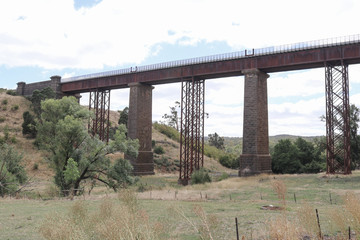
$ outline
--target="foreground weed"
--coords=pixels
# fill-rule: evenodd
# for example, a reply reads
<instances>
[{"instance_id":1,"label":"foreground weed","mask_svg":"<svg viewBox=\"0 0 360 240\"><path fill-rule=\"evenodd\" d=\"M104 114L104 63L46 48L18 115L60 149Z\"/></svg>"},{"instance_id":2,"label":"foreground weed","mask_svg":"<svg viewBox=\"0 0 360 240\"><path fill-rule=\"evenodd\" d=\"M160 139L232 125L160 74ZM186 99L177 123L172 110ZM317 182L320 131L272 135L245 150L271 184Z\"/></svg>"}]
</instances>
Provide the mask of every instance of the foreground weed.
<instances>
[{"instance_id":1,"label":"foreground weed","mask_svg":"<svg viewBox=\"0 0 360 240\"><path fill-rule=\"evenodd\" d=\"M87 211L84 206L83 202L79 201L74 203L68 215L60 217L60 213L55 213L47 217L46 221L42 225L39 230L42 235L45 239L54 239L65 240L69 239L84 240L89 239L89 235L86 232L87 227L84 224L86 223Z\"/></svg>"},{"instance_id":2,"label":"foreground weed","mask_svg":"<svg viewBox=\"0 0 360 240\"><path fill-rule=\"evenodd\" d=\"M352 227L358 231L356 232L360 232L360 201L358 197L353 193L350 193L350 192L345 195L344 204L345 202L345 207L351 218L352 216Z\"/></svg>"},{"instance_id":3,"label":"foreground weed","mask_svg":"<svg viewBox=\"0 0 360 240\"><path fill-rule=\"evenodd\" d=\"M193 220L186 216L186 215L183 210L179 208L175 208L173 209L177 215L188 223L195 231L198 235L199 235L200 239L207 240L219 239L218 238L216 238L217 227L219 223L218 218L214 215L208 215L203 209L200 205L195 205L193 209L193 211L195 214L197 218Z\"/></svg>"},{"instance_id":4,"label":"foreground weed","mask_svg":"<svg viewBox=\"0 0 360 240\"><path fill-rule=\"evenodd\" d=\"M301 205L297 212L297 216L299 220L300 225L303 227L304 231L305 234L313 238L317 237L319 232L316 214L316 210L307 203L306 203L302 205Z\"/></svg>"},{"instance_id":5,"label":"foreground weed","mask_svg":"<svg viewBox=\"0 0 360 240\"><path fill-rule=\"evenodd\" d=\"M337 208L334 208L329 211L329 218L330 228L332 233L337 233L336 239L349 239L345 237L348 236L348 228L351 224L351 221L346 217L347 213L341 209Z\"/></svg>"},{"instance_id":6,"label":"foreground weed","mask_svg":"<svg viewBox=\"0 0 360 240\"><path fill-rule=\"evenodd\" d=\"M272 219L267 222L268 229L269 239L283 240L292 239L302 239L302 235L303 231L301 227L293 221L290 221L285 214L286 213L282 213L281 215L276 217Z\"/></svg>"},{"instance_id":7,"label":"foreground weed","mask_svg":"<svg viewBox=\"0 0 360 240\"><path fill-rule=\"evenodd\" d=\"M272 182L272 186L274 190L278 196L280 202L283 206L285 209L286 204L286 200L285 198L287 190L286 186L283 181L279 180L275 180L273 181Z\"/></svg>"},{"instance_id":8,"label":"foreground weed","mask_svg":"<svg viewBox=\"0 0 360 240\"><path fill-rule=\"evenodd\" d=\"M78 201L71 207L69 215L62 215L56 213L48 217L41 227L40 232L45 239L80 239L94 239L115 240L119 239L130 240L144 240L167 239L165 232L167 230L161 222L152 221L149 217L146 211L140 208L134 193L127 190L121 193L121 198L122 202L115 202L109 199L104 199L97 211L93 214L89 214L86 204L82 201Z\"/></svg>"}]
</instances>

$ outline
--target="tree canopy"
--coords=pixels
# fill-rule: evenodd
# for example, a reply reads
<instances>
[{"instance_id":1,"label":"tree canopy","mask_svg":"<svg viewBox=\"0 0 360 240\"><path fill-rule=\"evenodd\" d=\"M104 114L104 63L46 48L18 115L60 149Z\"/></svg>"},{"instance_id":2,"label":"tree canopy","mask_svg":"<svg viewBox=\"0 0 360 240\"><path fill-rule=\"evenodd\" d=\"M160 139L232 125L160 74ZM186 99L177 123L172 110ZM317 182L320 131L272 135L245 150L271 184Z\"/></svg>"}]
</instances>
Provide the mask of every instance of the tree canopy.
<instances>
[{"instance_id":1,"label":"tree canopy","mask_svg":"<svg viewBox=\"0 0 360 240\"><path fill-rule=\"evenodd\" d=\"M216 132L213 134L209 134L208 137L209 137L208 141L210 146L213 146L219 149L224 150L225 148L224 142L224 138L219 136Z\"/></svg>"},{"instance_id":2,"label":"tree canopy","mask_svg":"<svg viewBox=\"0 0 360 240\"><path fill-rule=\"evenodd\" d=\"M114 136L115 140L108 145L101 141L96 137L90 136L85 126L91 114L89 110L80 106L74 97L65 97L59 100L51 99L46 100L41 103L41 118L38 125L38 132L37 139L41 147L49 152L48 158L50 165L55 171L55 182L60 188L65 196L70 193L76 194L82 182L88 180L95 180L103 183L115 190L119 187L132 183L133 179L130 175L132 168L131 164L124 163L124 159L117 159L113 164L106 155L115 151L122 151L129 155L137 156L139 144L137 140L126 140L126 126L120 125ZM119 170L119 166L126 166L125 170Z\"/></svg>"},{"instance_id":3,"label":"tree canopy","mask_svg":"<svg viewBox=\"0 0 360 240\"><path fill-rule=\"evenodd\" d=\"M274 173L304 173L302 172L311 173L316 173L321 171L325 169L325 161L324 157L321 157L321 151L317 148L318 146L299 137L293 143L288 139L284 139L279 141L275 146L271 155L272 159L272 169Z\"/></svg>"},{"instance_id":4,"label":"tree canopy","mask_svg":"<svg viewBox=\"0 0 360 240\"><path fill-rule=\"evenodd\" d=\"M175 105L170 107L170 114L164 114L162 117L166 122L167 125L174 128L178 131L179 131L179 119L180 121L178 114L178 110L180 107L180 102L176 101L175 100Z\"/></svg>"},{"instance_id":5,"label":"tree canopy","mask_svg":"<svg viewBox=\"0 0 360 240\"><path fill-rule=\"evenodd\" d=\"M124 124L126 127L128 122L128 117L129 109L130 108L126 107L123 109L124 110L120 112L120 116L119 119L118 124Z\"/></svg>"},{"instance_id":6,"label":"tree canopy","mask_svg":"<svg viewBox=\"0 0 360 240\"><path fill-rule=\"evenodd\" d=\"M6 194L14 194L18 189L21 184L25 183L27 179L27 175L25 169L21 164L23 156L16 151L11 145L3 144L0 147L0 196L4 196Z\"/></svg>"}]
</instances>

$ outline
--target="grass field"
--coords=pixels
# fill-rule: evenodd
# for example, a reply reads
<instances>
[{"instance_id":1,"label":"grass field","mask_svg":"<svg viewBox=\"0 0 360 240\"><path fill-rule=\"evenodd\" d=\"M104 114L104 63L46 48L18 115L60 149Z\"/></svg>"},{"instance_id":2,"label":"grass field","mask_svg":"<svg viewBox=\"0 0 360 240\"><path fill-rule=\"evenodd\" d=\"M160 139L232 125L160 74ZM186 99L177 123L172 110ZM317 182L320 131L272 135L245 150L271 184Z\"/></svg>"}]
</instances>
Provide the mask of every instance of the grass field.
<instances>
[{"instance_id":1,"label":"grass field","mask_svg":"<svg viewBox=\"0 0 360 240\"><path fill-rule=\"evenodd\" d=\"M159 232L153 239L236 239L235 218L238 219L239 235L245 239L275 239L276 231L284 231L277 234L293 234L300 231L302 235L315 236L319 231L316 220L315 209L318 209L322 234L332 236L339 235L340 231L345 231L350 225L355 239L359 239L359 219L350 214L345 198L346 194L353 193L359 200L360 190L360 172L355 172L349 176L327 176L323 174L309 175L263 175L246 178L231 178L210 184L181 187L176 184L177 176L173 175L142 177L139 183L132 188L136 196L136 212L141 214L141 219L134 217L142 229L154 230ZM106 216L102 215L107 206L115 216L122 216L127 210L119 207L126 205L126 201L119 200L124 192L117 193L107 192L100 188L91 195L78 196L73 200L56 198L51 200L17 199L10 198L0 199L0 239L44 239L39 228L62 229L73 218L75 206L79 205L87 211L82 220L88 228L103 229L110 224L98 225ZM261 207L270 205L279 206L284 210L262 210ZM136 192L140 185L146 186L147 191ZM102 235L102 239L116 239ZM359 201L353 205L353 209L359 206ZM280 190L275 191L274 186L280 186ZM75 239L87 239L79 235ZM285 204L281 198L284 193ZM87 234L91 231L80 230ZM112 222L121 221L112 218ZM307 227L305 223L314 223Z\"/></svg>"}]
</instances>

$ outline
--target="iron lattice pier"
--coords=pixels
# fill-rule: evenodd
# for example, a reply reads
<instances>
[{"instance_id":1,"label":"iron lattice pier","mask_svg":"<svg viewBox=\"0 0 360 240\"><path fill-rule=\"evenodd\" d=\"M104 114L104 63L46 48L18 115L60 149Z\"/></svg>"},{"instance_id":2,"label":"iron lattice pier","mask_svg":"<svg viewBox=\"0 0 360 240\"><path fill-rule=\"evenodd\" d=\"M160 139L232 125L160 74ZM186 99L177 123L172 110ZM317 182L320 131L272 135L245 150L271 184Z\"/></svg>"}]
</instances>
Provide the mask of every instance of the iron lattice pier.
<instances>
[{"instance_id":1,"label":"iron lattice pier","mask_svg":"<svg viewBox=\"0 0 360 240\"><path fill-rule=\"evenodd\" d=\"M350 116L349 93L348 65L343 62L345 61L337 61L339 62L326 63L325 66L326 94L326 123L327 145L327 173L332 174L336 173L351 174L350 136Z\"/></svg>"},{"instance_id":2,"label":"iron lattice pier","mask_svg":"<svg viewBox=\"0 0 360 240\"><path fill-rule=\"evenodd\" d=\"M98 90L98 89L89 93L89 110L94 112L93 118L89 122L88 127L89 131L93 136L98 135L100 140L108 142L109 140L109 130L110 124L109 120L110 108L110 90Z\"/></svg>"},{"instance_id":3,"label":"iron lattice pier","mask_svg":"<svg viewBox=\"0 0 360 240\"><path fill-rule=\"evenodd\" d=\"M181 119L180 142L180 170L179 183L186 185L190 182L192 172L197 170L203 167L204 161L204 114L205 80L196 80L193 78L188 79L183 79L182 83L181 98Z\"/></svg>"}]
</instances>

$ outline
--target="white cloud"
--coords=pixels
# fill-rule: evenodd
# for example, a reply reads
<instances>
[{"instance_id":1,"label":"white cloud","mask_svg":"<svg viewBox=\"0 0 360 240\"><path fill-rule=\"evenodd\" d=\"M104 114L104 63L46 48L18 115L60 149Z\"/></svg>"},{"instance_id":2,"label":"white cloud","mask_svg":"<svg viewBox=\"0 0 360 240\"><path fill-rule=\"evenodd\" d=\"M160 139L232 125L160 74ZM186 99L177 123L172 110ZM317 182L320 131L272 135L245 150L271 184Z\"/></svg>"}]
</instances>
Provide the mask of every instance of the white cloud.
<instances>
[{"instance_id":1,"label":"white cloud","mask_svg":"<svg viewBox=\"0 0 360 240\"><path fill-rule=\"evenodd\" d=\"M336 36L353 34L356 28L352 23L357 23L360 19L360 2L353 0L344 1L326 0L316 1L304 0L300 2L290 3L286 0L278 0L270 1L258 0L250 1L226 0L221 2L214 0L185 0L177 2L165 0L156 0L152 1L140 0L130 1L104 0L91 8L82 8L76 11L72 0L53 1L45 0L5 0L0 2L0 20L3 24L0 30L0 64L5 64L9 66L39 66L45 68L101 68L105 66L119 66L126 63L140 64L147 56L151 55L150 49L157 44L167 43L195 44L201 42L224 41L234 48L254 48Z\"/></svg>"},{"instance_id":2,"label":"white cloud","mask_svg":"<svg viewBox=\"0 0 360 240\"><path fill-rule=\"evenodd\" d=\"M357 25L360 21L360 1L352 0L338 1L334 0L304 1L275 0L271 1L261 0L225 0L220 2L216 0L185 0L181 1L157 0L136 0L132 1L104 0L92 7L75 10L73 0L52 1L46 0L2 0L0 4L0 64L11 67L24 66L38 66L44 70L71 68L63 77L73 76L76 69L101 69L105 66L120 67L125 64L141 65L146 58L163 51L162 44L193 45L218 41L226 43L235 50L264 47L359 33ZM318 117L325 112L325 100L317 95L324 94L324 68L307 71L271 74L268 83L269 107L269 135L281 133L304 135L324 135L324 128ZM242 136L243 77L206 81L206 110L211 116L206 121L206 134L215 132L227 136ZM180 100L180 84L156 85L153 91L153 120L161 120L161 116L169 111L169 106ZM352 95L349 101L360 105L360 91L357 86L360 82L360 66L351 66L349 70ZM118 111L128 105L128 88L111 92L111 108ZM88 105L88 97L85 93L82 102Z\"/></svg>"},{"instance_id":3,"label":"white cloud","mask_svg":"<svg viewBox=\"0 0 360 240\"><path fill-rule=\"evenodd\" d=\"M269 109L269 135L280 134L288 134L304 136L325 135L325 127L324 123L320 121L320 116L325 114L325 98L317 98L315 99L303 100L293 103L287 102L279 104L270 104L268 109Z\"/></svg>"},{"instance_id":4,"label":"white cloud","mask_svg":"<svg viewBox=\"0 0 360 240\"><path fill-rule=\"evenodd\" d=\"M268 97L284 97L295 96L306 97L318 94L324 94L325 88L325 72L324 68L319 68L321 69L316 69L294 72L280 73L270 74L270 78L268 80Z\"/></svg>"}]
</instances>

